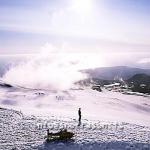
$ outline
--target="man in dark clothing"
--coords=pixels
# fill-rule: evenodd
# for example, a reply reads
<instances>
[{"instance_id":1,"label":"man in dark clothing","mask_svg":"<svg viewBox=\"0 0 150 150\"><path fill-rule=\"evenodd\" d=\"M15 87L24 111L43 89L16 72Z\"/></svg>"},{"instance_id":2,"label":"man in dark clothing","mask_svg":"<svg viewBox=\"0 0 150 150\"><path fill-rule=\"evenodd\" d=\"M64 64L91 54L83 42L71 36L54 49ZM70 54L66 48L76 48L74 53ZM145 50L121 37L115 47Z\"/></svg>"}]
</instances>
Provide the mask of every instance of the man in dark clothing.
<instances>
[{"instance_id":1,"label":"man in dark clothing","mask_svg":"<svg viewBox=\"0 0 150 150\"><path fill-rule=\"evenodd\" d=\"M81 123L81 109L80 107L78 111L79 119L79 126Z\"/></svg>"}]
</instances>

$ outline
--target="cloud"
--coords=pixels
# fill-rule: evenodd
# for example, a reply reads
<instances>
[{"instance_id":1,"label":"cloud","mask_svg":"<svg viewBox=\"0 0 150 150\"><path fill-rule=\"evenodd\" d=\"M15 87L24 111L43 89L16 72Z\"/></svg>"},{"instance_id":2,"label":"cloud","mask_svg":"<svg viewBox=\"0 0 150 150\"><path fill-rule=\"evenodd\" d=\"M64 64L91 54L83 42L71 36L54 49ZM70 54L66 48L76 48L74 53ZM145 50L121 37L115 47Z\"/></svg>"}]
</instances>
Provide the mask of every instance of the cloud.
<instances>
[{"instance_id":1,"label":"cloud","mask_svg":"<svg viewBox=\"0 0 150 150\"><path fill-rule=\"evenodd\" d=\"M140 59L137 63L142 64L150 63L150 58L144 58Z\"/></svg>"},{"instance_id":2,"label":"cloud","mask_svg":"<svg viewBox=\"0 0 150 150\"><path fill-rule=\"evenodd\" d=\"M80 72L80 69L83 69L83 65L81 65L79 60L74 54L70 54L58 52L56 52L56 50L53 51L53 47L50 45L46 44L42 49L41 53L33 57L33 56L28 59L28 61L22 63L16 66L11 68L3 77L4 81L14 85L19 85L19 86L31 88L35 89L39 89L60 90L65 90L70 88L75 85L73 84L76 82L85 78L86 78L86 75Z\"/></svg>"}]
</instances>

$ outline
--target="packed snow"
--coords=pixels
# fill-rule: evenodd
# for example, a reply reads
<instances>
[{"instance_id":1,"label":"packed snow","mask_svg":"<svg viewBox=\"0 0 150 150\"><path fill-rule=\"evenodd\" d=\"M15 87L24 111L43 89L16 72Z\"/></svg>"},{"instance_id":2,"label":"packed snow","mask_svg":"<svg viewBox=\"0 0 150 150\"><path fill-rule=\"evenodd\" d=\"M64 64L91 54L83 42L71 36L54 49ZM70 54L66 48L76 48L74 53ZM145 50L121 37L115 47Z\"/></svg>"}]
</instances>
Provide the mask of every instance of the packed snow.
<instances>
[{"instance_id":1,"label":"packed snow","mask_svg":"<svg viewBox=\"0 0 150 150\"><path fill-rule=\"evenodd\" d=\"M15 86L11 87L7 86L0 88L0 107L1 105L0 114L1 123L0 132L0 149L37 149L41 150L48 149L52 150L63 149L92 149L96 150L103 149L113 149L117 150L128 149L137 149L150 150L150 96L139 96L132 94L128 95L117 92L108 91L104 89L100 92L88 88L84 89L72 89L64 91L54 91L30 89ZM48 128L52 131L58 131L63 128L66 128L70 131L74 132L75 136L72 141L64 143L62 142L54 143L46 143L44 137L45 137L47 128ZM77 112L79 107L81 107L82 115L82 122L81 126L78 126L78 116Z\"/></svg>"}]
</instances>

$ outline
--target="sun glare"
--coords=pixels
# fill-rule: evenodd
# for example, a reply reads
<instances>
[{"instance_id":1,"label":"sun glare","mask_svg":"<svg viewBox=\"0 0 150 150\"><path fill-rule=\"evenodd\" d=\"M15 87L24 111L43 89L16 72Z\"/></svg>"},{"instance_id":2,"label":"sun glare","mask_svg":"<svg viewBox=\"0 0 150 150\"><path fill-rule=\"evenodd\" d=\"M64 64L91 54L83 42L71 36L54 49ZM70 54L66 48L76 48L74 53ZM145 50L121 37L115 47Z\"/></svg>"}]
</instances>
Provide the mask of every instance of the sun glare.
<instances>
[{"instance_id":1,"label":"sun glare","mask_svg":"<svg viewBox=\"0 0 150 150\"><path fill-rule=\"evenodd\" d=\"M85 14L83 15L88 14L91 12L92 0L73 0L73 7L75 11L81 14Z\"/></svg>"}]
</instances>

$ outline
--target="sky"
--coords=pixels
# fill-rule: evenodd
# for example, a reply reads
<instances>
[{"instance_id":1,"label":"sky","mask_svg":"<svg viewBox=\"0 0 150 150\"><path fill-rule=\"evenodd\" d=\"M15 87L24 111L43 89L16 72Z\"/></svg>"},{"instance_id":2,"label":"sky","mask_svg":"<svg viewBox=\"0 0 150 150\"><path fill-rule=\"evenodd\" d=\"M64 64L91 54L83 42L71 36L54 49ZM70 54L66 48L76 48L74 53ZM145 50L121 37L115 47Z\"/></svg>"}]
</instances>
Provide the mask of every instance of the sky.
<instances>
[{"instance_id":1,"label":"sky","mask_svg":"<svg viewBox=\"0 0 150 150\"><path fill-rule=\"evenodd\" d=\"M43 0L0 0L0 54L29 54L42 52L44 47L46 49L51 49L52 52L83 53L92 53L104 55L108 54L119 54L125 56L131 56L137 54L138 59L141 54L143 60L149 60L150 56L149 52L150 48L150 0ZM142 60L138 62L143 62Z\"/></svg>"}]
</instances>

